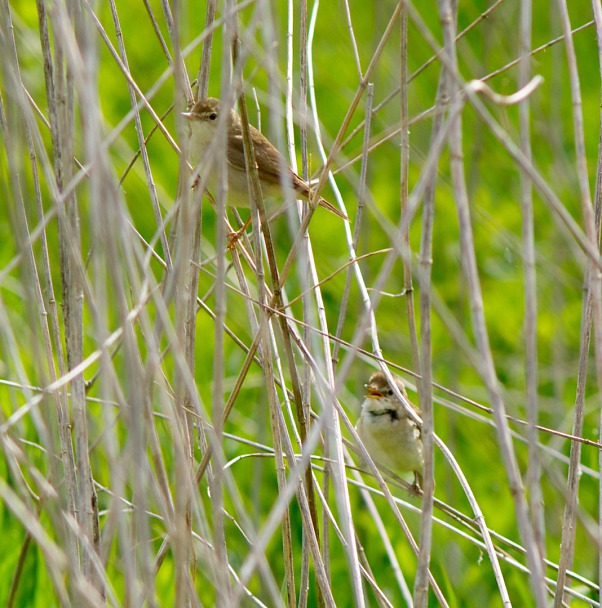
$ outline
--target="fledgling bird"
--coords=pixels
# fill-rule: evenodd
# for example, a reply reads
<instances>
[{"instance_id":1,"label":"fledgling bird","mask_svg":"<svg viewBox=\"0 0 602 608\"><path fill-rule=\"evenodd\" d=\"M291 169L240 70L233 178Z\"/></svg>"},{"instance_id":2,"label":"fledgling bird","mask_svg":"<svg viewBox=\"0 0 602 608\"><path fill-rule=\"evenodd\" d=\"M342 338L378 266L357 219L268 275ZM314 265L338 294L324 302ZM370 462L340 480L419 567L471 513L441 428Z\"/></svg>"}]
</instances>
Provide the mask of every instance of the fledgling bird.
<instances>
[{"instance_id":1,"label":"fledgling bird","mask_svg":"<svg viewBox=\"0 0 602 608\"><path fill-rule=\"evenodd\" d=\"M283 196L283 180L288 182L292 190L301 198L309 200L312 193L310 185L291 170L283 156L259 130L249 124L262 194L267 199ZM241 120L235 110L230 110L228 119L226 143L227 155L228 203L233 206L249 208L251 204L247 178ZM197 101L190 111L182 114L189 122L189 155L191 164L195 166L202 161L217 132L218 119L222 110L220 100L213 97ZM318 204L339 217L348 220L347 216L320 196ZM209 189L215 191L215 179L211 175L208 181ZM215 164L212 171L216 172Z\"/></svg>"},{"instance_id":2,"label":"fledgling bird","mask_svg":"<svg viewBox=\"0 0 602 608\"><path fill-rule=\"evenodd\" d=\"M366 387L367 393L361 407L361 414L356 425L356 430L366 449L376 463L396 471L403 472L412 471L414 475L414 486L422 488L423 479L423 447L420 428L408 415L389 384L383 372L379 371L372 374ZM407 393L403 382L400 378L394 377L400 392L407 398ZM419 416L421 412L417 407L411 404Z\"/></svg>"}]
</instances>

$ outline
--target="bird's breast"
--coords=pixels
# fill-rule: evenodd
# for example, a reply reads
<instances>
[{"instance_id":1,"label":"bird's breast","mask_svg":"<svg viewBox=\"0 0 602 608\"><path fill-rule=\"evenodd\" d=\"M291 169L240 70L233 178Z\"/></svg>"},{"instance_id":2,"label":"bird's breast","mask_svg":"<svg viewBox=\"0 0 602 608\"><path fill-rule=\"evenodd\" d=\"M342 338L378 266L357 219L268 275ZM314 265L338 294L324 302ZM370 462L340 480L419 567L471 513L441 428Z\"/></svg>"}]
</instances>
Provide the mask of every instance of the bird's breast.
<instances>
[{"instance_id":1,"label":"bird's breast","mask_svg":"<svg viewBox=\"0 0 602 608\"><path fill-rule=\"evenodd\" d=\"M214 131L205 124L197 121L192 123L190 126L189 153L190 160L192 165L195 166L202 161L205 154L212 142L214 135Z\"/></svg>"}]
</instances>

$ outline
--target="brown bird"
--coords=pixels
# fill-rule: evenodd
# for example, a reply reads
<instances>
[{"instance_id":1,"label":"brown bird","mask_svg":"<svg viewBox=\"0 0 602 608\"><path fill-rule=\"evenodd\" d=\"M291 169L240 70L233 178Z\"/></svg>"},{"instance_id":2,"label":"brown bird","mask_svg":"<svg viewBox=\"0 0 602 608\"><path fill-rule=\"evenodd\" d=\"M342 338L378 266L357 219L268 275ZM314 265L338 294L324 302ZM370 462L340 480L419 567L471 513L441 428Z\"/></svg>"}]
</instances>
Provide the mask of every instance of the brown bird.
<instances>
[{"instance_id":1,"label":"brown bird","mask_svg":"<svg viewBox=\"0 0 602 608\"><path fill-rule=\"evenodd\" d=\"M366 387L367 393L361 407L361 414L355 428L366 449L376 463L399 472L414 471L414 486L422 488L424 463L423 456L423 447L420 428L408 415L389 384L384 373L379 371L372 374ZM408 399L403 381L395 376L397 386L402 394ZM408 400L419 416L421 411Z\"/></svg>"},{"instance_id":2,"label":"brown bird","mask_svg":"<svg viewBox=\"0 0 602 608\"><path fill-rule=\"evenodd\" d=\"M309 200L312 194L309 184L292 171L283 156L258 129L249 125L263 198L283 197L283 182L288 182L292 190L301 198ZM228 195L228 203L236 207L250 207L250 197L247 178L241 121L235 110L230 110L227 127ZM220 99L208 98L197 102L190 111L182 114L189 122L189 152L191 164L195 166L203 160L206 151L216 136L218 119L222 110ZM318 204L344 220L348 220L347 216L323 198L319 197ZM211 175L208 181L209 189L215 191L215 177Z\"/></svg>"}]
</instances>

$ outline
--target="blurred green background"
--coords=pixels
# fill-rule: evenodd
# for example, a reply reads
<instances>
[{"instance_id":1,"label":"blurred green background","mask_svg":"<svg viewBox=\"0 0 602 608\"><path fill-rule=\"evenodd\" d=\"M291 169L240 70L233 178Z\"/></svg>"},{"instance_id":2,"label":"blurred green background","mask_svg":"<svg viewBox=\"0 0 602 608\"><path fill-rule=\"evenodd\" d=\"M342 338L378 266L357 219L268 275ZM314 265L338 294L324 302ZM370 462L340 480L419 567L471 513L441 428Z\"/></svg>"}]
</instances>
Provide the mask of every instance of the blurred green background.
<instances>
[{"instance_id":1,"label":"blurred green background","mask_svg":"<svg viewBox=\"0 0 602 608\"><path fill-rule=\"evenodd\" d=\"M524 278L519 168L468 103L463 113L464 162L489 339L510 416L526 420L524 321ZM534 202L538 314L537 325L540 423L570 434L577 381L585 256L565 227L535 191ZM444 307L470 342L474 344L468 291L463 270L447 149L438 164L432 272L433 289L440 303L432 318L433 380L440 385L488 406L486 389L477 371L439 314ZM545 80L530 98L533 162L571 215L582 225L571 98L565 51L562 41L532 55L531 70ZM474 490L489 528L520 543L512 502L493 427L465 414L474 407L455 399L458 409L435 403L435 431L452 450ZM320 4L313 43L313 72L322 139L329 150L360 83L343 2ZM287 2L251 3L239 13L250 56L243 69L251 122L257 124L253 90L260 100L262 129L273 141L284 141L268 116L268 62L277 66L280 99L269 107L285 107ZM451 606L499 606L499 593L484 551L435 523L432 570ZM504 1L457 43L459 63L464 80L485 78L520 58L520 2ZM358 256L392 246L391 238L378 219L374 204L391 227L400 219L400 142L398 134L369 151L367 170L368 203L361 228ZM44 385L31 345L38 342L37 329L23 314L26 274L21 263L8 267L21 250L15 241L13 205L7 204L0 225L1 294L5 318L17 340L26 373L34 387ZM120 2L117 6L132 76L143 92L151 90L169 65L142 3ZM231 468L251 520L259 527L278 496L273 459L254 456L257 448L226 439L227 458L243 457ZM594 193L600 125L600 70L594 26L589 26L573 36L578 61L590 186ZM558 563L569 441L540 431L548 559ZM9 2L21 75L28 93L45 115L47 107L35 2ZM586 528L596 528L598 449L585 445L581 482L575 571L595 582L599 549ZM263 372L254 366L224 431L237 437L272 446ZM132 108L125 79L105 44L97 38L98 98L108 135ZM384 358L413 370L405 297L383 297L375 314ZM359 493L350 489L358 535L375 576L394 606L404 605L382 543ZM318 209L309 230L321 280L349 261L342 221ZM370 62L396 3L351 1L349 7L363 74ZM148 242L157 230L142 166L139 159L119 188L132 224ZM147 146L162 211L172 208L178 187L178 156L158 131ZM360 160L363 133L361 129L334 159L335 176L353 228L357 211ZM123 443L128 439L117 412L90 401L89 414L92 468L97 483L111 488L111 474L103 454L103 427L113 416ZM18 606L54 606L53 583L45 576L44 558L37 548L30 549L18 597ZM398 23L369 80L374 86L374 107L389 97L400 85L400 36ZM201 310L197 319L197 387L206 408L211 403L214 321ZM11 581L25 534L10 510L0 504L0 581ZM436 60L409 82L409 117L417 117L435 105L440 66ZM411 124L409 182L410 192L421 175L431 142L432 116ZM551 43L563 33L555 5L536 0L533 9L533 48ZM351 419L355 421L371 366L358 356L339 396ZM205 2L173 5L183 49L205 28ZM463 492L440 453L436 453L436 497L470 515ZM375 499L411 589L416 558L383 500ZM119 180L139 146L132 120L110 147L113 175ZM408 27L408 73L411 77L435 53L411 18ZM372 118L371 141L375 143L400 125L399 95L395 95ZM344 551L332 551L330 568L338 606L353 605ZM44 443L28 416L14 430L34 466L44 472L47 455L35 447ZM227 325L248 345L253 338L240 294L228 292ZM507 563L502 568L516 606L533 606L527 575ZM346 271L322 286L331 334L336 327ZM485 100L486 106L514 143L520 139L518 106L502 107ZM588 383L584 437L598 440L598 391L594 375ZM341 337L350 342L363 311L359 289L353 281ZM221 96L223 68L222 27L214 38L209 95ZM226 529L230 562L239 567L250 547L235 523ZM174 603L172 566L168 557L155 579L160 606ZM160 116L174 103L184 106L170 76L150 100ZM208 201L203 202L203 259L214 254L216 216ZM284 216L272 223L278 262L283 265L293 239ZM461 1L458 7L459 32L479 19L490 3ZM230 389L245 354L226 338L224 376ZM486 81L499 94L511 94L519 88L517 65ZM299 106L299 5L294 3L293 104ZM435 3L414 5L439 46L443 40ZM0 349L0 374L6 380L17 379L7 328ZM8 417L24 401L18 387L0 386L3 417ZM84 190L79 197L83 251L92 250L89 209ZM265 552L275 576L283 578L281 540L277 533ZM106 572L119 597L124 582L118 546ZM386 256L380 254L360 262L368 287L374 283ZM383 288L392 295L403 290L403 265L398 259ZM515 423L515 446L523 474L527 463L526 429ZM115 35L108 3L96 3L93 9L114 45ZM570 3L573 29L593 19L588 3ZM303 292L303 268L296 265L285 286L290 300ZM417 269L422 224L420 211L411 225L412 261ZM184 57L191 81L196 77L202 50L198 44ZM202 605L212 605L214 591L199 572L197 588ZM86 351L97 347L93 315L86 309ZM308 136L309 163L314 172L322 166L314 134ZM301 524L296 504L292 506L294 548L300 552ZM199 295L209 294L215 281L211 273L201 272ZM58 259L56 219L46 229L51 251ZM156 421L169 471L169 433ZM10 486L19 487L9 466L1 463L0 474ZM351 132L365 117L363 98L347 132ZM8 180L8 150L4 145L0 154L3 180ZM30 170L24 167L25 198L33 198ZM254 576L249 588L265 601L260 578ZM37 120L48 155L52 155L48 130ZM11 99L11 84L5 71L2 99ZM158 547L165 527L158 521L152 535ZM56 287L61 282L57 259L50 260ZM418 535L419 515L407 513L410 527ZM145 134L154 126L147 111L141 113ZM259 29L250 26L259 10L265 10ZM10 586L0 583L0 602L5 603ZM173 111L164 121L176 138ZM164 18L160 30L174 56ZM148 2L155 15L162 15L159 1ZM33 204L27 209L32 227L37 224ZM160 264L152 263L157 281L163 276ZM209 511L209 499L204 486L199 494ZM329 185L322 194L332 202L335 197ZM126 369L117 352L113 366ZM415 280L414 302L418 307L419 291ZM109 498L100 493L101 511ZM46 183L44 201L52 206ZM309 606L316 602L312 583ZM277 45L267 34L273 26ZM292 311L302 319L300 303ZM88 397L101 397L95 386ZM360 347L372 349L368 339Z\"/></svg>"}]
</instances>

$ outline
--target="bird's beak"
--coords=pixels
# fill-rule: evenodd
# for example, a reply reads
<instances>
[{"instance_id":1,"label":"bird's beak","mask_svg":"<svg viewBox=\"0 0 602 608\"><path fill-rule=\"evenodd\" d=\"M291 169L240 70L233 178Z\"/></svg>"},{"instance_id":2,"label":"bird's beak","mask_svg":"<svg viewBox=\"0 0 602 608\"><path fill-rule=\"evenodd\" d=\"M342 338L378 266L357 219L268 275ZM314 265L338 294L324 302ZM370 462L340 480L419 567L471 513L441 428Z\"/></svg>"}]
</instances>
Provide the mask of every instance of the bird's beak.
<instances>
[{"instance_id":1,"label":"bird's beak","mask_svg":"<svg viewBox=\"0 0 602 608\"><path fill-rule=\"evenodd\" d=\"M190 120L194 120L196 116L196 115L191 112L182 112L181 114L185 119Z\"/></svg>"},{"instance_id":2,"label":"bird's beak","mask_svg":"<svg viewBox=\"0 0 602 608\"><path fill-rule=\"evenodd\" d=\"M373 385L369 384L365 384L365 387L368 391L366 395L367 398L377 399L383 397L382 393L377 390Z\"/></svg>"}]
</instances>

